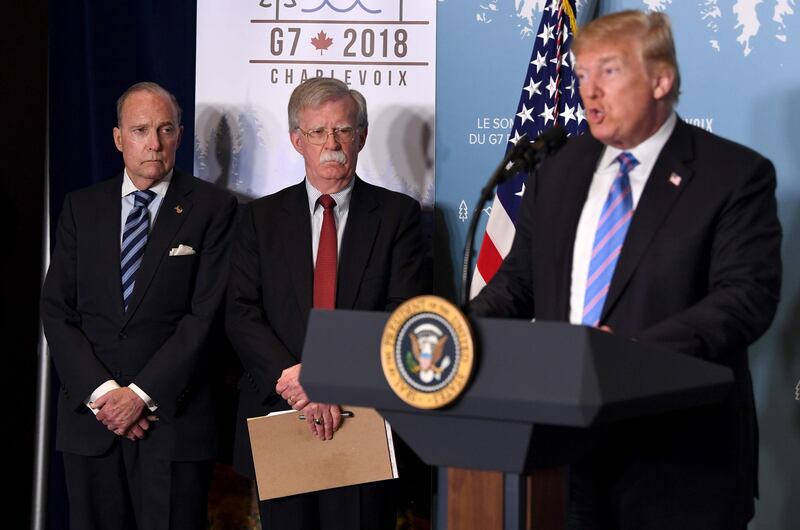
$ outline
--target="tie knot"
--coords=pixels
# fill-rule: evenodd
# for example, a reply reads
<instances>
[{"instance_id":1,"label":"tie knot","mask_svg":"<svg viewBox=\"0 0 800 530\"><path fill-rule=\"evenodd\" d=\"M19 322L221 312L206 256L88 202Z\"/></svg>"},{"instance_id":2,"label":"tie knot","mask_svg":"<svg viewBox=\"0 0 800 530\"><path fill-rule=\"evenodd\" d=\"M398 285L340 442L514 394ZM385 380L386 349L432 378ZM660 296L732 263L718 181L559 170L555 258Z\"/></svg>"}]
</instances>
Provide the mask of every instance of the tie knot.
<instances>
[{"instance_id":1,"label":"tie knot","mask_svg":"<svg viewBox=\"0 0 800 530\"><path fill-rule=\"evenodd\" d=\"M135 206L142 207L142 206L147 207L152 201L155 197L156 193L149 189L147 190L137 190L133 192L135 204Z\"/></svg>"},{"instance_id":2,"label":"tie knot","mask_svg":"<svg viewBox=\"0 0 800 530\"><path fill-rule=\"evenodd\" d=\"M336 204L335 200L329 194L324 194L319 197L317 202L326 210L333 208Z\"/></svg>"},{"instance_id":3,"label":"tie knot","mask_svg":"<svg viewBox=\"0 0 800 530\"><path fill-rule=\"evenodd\" d=\"M631 172L639 163L639 162L632 153L628 152L623 152L618 155L617 160L620 165L620 172L627 174Z\"/></svg>"}]
</instances>

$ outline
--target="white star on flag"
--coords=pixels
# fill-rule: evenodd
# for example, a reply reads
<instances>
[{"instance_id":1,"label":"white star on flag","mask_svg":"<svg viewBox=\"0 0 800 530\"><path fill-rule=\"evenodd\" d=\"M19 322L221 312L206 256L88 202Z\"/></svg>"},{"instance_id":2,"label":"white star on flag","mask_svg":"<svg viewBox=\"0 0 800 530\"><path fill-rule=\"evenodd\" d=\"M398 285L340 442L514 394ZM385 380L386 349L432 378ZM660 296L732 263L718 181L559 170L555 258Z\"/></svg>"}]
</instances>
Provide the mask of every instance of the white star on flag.
<instances>
[{"instance_id":1,"label":"white star on flag","mask_svg":"<svg viewBox=\"0 0 800 530\"><path fill-rule=\"evenodd\" d=\"M545 122L544 124L547 125L547 123L554 120L554 114L555 106L549 107L545 101L544 106L544 111L538 115L544 118Z\"/></svg>"},{"instance_id":2,"label":"white star on flag","mask_svg":"<svg viewBox=\"0 0 800 530\"><path fill-rule=\"evenodd\" d=\"M575 113L575 109L569 105L565 105L561 115L564 121L565 127L569 122L571 120L576 120Z\"/></svg>"},{"instance_id":3,"label":"white star on flag","mask_svg":"<svg viewBox=\"0 0 800 530\"><path fill-rule=\"evenodd\" d=\"M576 119L579 126L584 120L585 122L585 114L581 104L578 104L577 106L576 115Z\"/></svg>"},{"instance_id":4,"label":"white star on flag","mask_svg":"<svg viewBox=\"0 0 800 530\"><path fill-rule=\"evenodd\" d=\"M574 79L573 82L568 86L564 87L564 89L569 91L570 93L570 98L574 98L575 84Z\"/></svg>"},{"instance_id":5,"label":"white star on flag","mask_svg":"<svg viewBox=\"0 0 800 530\"><path fill-rule=\"evenodd\" d=\"M518 130L514 130L514 136L510 138L509 137L509 141L513 144L516 145L519 140L522 136L519 134Z\"/></svg>"},{"instance_id":6,"label":"white star on flag","mask_svg":"<svg viewBox=\"0 0 800 530\"><path fill-rule=\"evenodd\" d=\"M561 66L569 67L569 58L568 54L563 54L565 55L562 55L560 63L561 63ZM553 64L558 64L558 59L559 58L555 57L549 61Z\"/></svg>"},{"instance_id":7,"label":"white star on flag","mask_svg":"<svg viewBox=\"0 0 800 530\"><path fill-rule=\"evenodd\" d=\"M545 25L542 32L537 36L543 40L543 46L546 46L550 39L554 38L553 31L553 26Z\"/></svg>"},{"instance_id":8,"label":"white star on flag","mask_svg":"<svg viewBox=\"0 0 800 530\"><path fill-rule=\"evenodd\" d=\"M547 53L543 56L537 52L536 53L537 56L535 60L531 61L531 65L532 64L536 66L536 72L539 73L540 69L545 67L546 65Z\"/></svg>"},{"instance_id":9,"label":"white star on flag","mask_svg":"<svg viewBox=\"0 0 800 530\"><path fill-rule=\"evenodd\" d=\"M529 95L528 98L532 98L534 94L541 94L539 87L541 85L541 81L536 83L531 76L528 86L524 87L523 90L527 91Z\"/></svg>"},{"instance_id":10,"label":"white star on flag","mask_svg":"<svg viewBox=\"0 0 800 530\"><path fill-rule=\"evenodd\" d=\"M522 120L520 124L524 124L527 120L533 121L532 115L533 107L529 109L523 103L521 112L515 114Z\"/></svg>"},{"instance_id":11,"label":"white star on flag","mask_svg":"<svg viewBox=\"0 0 800 530\"><path fill-rule=\"evenodd\" d=\"M553 98L558 89L557 80L553 77L551 77L547 87L548 92L551 99Z\"/></svg>"},{"instance_id":12,"label":"white star on flag","mask_svg":"<svg viewBox=\"0 0 800 530\"><path fill-rule=\"evenodd\" d=\"M519 192L515 193L516 196L520 196L521 197L524 195L525 191L525 184L523 181L521 190Z\"/></svg>"}]
</instances>

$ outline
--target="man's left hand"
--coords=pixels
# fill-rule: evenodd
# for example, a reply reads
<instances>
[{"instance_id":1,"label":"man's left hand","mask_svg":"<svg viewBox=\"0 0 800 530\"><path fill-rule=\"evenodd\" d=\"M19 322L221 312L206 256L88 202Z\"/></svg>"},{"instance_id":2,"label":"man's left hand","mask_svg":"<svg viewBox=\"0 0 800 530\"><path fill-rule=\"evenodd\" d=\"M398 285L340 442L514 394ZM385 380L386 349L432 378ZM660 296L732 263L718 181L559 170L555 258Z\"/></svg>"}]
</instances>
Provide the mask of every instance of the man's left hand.
<instances>
[{"instance_id":1,"label":"man's left hand","mask_svg":"<svg viewBox=\"0 0 800 530\"><path fill-rule=\"evenodd\" d=\"M311 402L305 408L304 413L312 433L321 440L328 440L332 439L334 433L340 426L342 422L341 409L338 405L334 404L317 403Z\"/></svg>"},{"instance_id":2,"label":"man's left hand","mask_svg":"<svg viewBox=\"0 0 800 530\"><path fill-rule=\"evenodd\" d=\"M97 420L102 422L109 430L119 435L125 435L133 424L138 422L145 407L144 401L128 387L122 387L108 392L92 403L92 407L99 410L96 416Z\"/></svg>"}]
</instances>

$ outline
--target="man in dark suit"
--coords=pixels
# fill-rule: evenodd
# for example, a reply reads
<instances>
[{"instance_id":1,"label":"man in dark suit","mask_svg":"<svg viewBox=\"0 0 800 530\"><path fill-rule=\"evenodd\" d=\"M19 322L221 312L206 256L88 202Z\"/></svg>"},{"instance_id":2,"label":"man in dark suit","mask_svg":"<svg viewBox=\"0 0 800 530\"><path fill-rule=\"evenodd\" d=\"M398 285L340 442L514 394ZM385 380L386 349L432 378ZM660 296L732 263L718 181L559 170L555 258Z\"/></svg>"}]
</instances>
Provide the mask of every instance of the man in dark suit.
<instances>
[{"instance_id":1,"label":"man in dark suit","mask_svg":"<svg viewBox=\"0 0 800 530\"><path fill-rule=\"evenodd\" d=\"M756 490L757 435L747 348L769 328L778 301L781 271L780 254L781 228L776 215L774 167L758 153L681 122L672 108L678 96L679 78L671 31L665 14L628 11L597 19L584 28L574 42L575 67L591 133L571 140L558 154L544 164L524 196L513 246L501 269L471 305L473 314L568 321L586 325L732 367L736 384L723 403L618 425L596 434L594 452L570 468L568 529L741 529L753 515Z\"/></svg>"},{"instance_id":2,"label":"man in dark suit","mask_svg":"<svg viewBox=\"0 0 800 530\"><path fill-rule=\"evenodd\" d=\"M244 365L245 373L241 381L234 463L243 474L255 476L245 419L291 408L303 411L314 434L324 441L332 438L341 421L339 405L311 402L300 384L302 349L310 307L329 309L390 310L406 299L424 292L421 271L420 206L413 198L362 182L355 174L357 159L367 137L367 108L363 96L340 81L326 77L307 80L296 88L289 101L289 122L291 145L304 157L306 180L251 203L242 217L232 256L227 307L227 332ZM261 503L262 524L268 529L394 529L395 512L390 493L391 481L289 497Z\"/></svg>"},{"instance_id":3,"label":"man in dark suit","mask_svg":"<svg viewBox=\"0 0 800 530\"><path fill-rule=\"evenodd\" d=\"M212 185L174 169L175 153L181 138L180 109L173 95L155 83L136 83L117 100L118 125L113 138L126 166L121 176L69 194L60 217L53 256L43 289L42 320L60 382L56 447L63 451L72 529L204 529L207 524L206 501L216 443L208 374L209 358L203 347L224 292L230 235L237 205L232 196Z\"/></svg>"}]
</instances>

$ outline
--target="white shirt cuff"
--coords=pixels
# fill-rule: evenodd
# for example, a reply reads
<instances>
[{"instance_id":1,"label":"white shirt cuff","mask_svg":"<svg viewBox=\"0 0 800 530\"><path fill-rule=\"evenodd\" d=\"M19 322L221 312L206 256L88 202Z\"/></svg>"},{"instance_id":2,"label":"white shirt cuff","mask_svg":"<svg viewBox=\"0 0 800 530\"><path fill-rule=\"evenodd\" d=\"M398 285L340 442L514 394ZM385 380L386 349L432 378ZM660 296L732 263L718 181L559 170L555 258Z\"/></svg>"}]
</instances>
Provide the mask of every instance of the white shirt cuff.
<instances>
[{"instance_id":1,"label":"white shirt cuff","mask_svg":"<svg viewBox=\"0 0 800 530\"><path fill-rule=\"evenodd\" d=\"M84 400L85 405L96 415L98 413L98 409L93 408L90 404L98 399L103 395L108 392L115 389L120 388L119 384L112 379L110 379L98 386L86 400Z\"/></svg>"},{"instance_id":2,"label":"white shirt cuff","mask_svg":"<svg viewBox=\"0 0 800 530\"><path fill-rule=\"evenodd\" d=\"M150 396L134 383L129 384L129 388L141 398L144 402L149 410L154 413L158 406Z\"/></svg>"}]
</instances>

